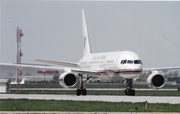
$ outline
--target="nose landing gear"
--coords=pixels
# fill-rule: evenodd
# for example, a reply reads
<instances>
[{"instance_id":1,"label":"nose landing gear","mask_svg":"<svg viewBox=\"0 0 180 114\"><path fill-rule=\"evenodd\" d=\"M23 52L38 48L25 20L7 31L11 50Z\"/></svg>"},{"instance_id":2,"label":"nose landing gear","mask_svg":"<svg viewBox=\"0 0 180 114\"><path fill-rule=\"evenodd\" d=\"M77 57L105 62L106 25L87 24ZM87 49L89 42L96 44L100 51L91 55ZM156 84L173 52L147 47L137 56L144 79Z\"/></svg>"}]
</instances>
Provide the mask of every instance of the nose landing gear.
<instances>
[{"instance_id":1,"label":"nose landing gear","mask_svg":"<svg viewBox=\"0 0 180 114\"><path fill-rule=\"evenodd\" d=\"M135 90L133 89L132 88L133 79L126 79L126 85L127 83L126 88L124 91L124 95L131 96L135 96Z\"/></svg>"}]
</instances>

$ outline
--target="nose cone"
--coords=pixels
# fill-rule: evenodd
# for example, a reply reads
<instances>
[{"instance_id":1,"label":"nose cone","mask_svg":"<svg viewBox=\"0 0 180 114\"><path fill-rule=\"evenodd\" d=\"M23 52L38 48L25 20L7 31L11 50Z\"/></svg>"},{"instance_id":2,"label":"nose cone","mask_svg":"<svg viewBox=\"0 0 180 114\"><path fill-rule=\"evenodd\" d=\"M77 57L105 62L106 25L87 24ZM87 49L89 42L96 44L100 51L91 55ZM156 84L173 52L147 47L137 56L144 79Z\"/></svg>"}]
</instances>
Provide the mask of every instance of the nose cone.
<instances>
[{"instance_id":1,"label":"nose cone","mask_svg":"<svg viewBox=\"0 0 180 114\"><path fill-rule=\"evenodd\" d=\"M126 69L129 70L127 69L132 70L141 70L142 72L142 64L126 64L125 69Z\"/></svg>"},{"instance_id":2,"label":"nose cone","mask_svg":"<svg viewBox=\"0 0 180 114\"><path fill-rule=\"evenodd\" d=\"M121 61L119 65L120 74L122 77L130 79L138 77L139 75L142 71L142 63L139 57L136 53L129 51L124 51L122 54L122 56L120 58Z\"/></svg>"},{"instance_id":3,"label":"nose cone","mask_svg":"<svg viewBox=\"0 0 180 114\"><path fill-rule=\"evenodd\" d=\"M120 70L120 76L127 79L130 79L138 77L142 72L142 65L138 64L138 65L133 64L135 65L127 65L126 68Z\"/></svg>"}]
</instances>

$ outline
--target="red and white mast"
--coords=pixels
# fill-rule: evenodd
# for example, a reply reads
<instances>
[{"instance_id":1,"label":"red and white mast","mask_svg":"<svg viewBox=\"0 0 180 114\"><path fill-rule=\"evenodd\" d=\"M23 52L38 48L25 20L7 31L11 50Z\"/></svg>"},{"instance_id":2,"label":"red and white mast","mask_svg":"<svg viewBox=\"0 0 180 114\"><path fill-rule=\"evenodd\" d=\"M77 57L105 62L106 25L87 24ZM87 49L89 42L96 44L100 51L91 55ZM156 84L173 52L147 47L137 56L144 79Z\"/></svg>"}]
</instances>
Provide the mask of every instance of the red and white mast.
<instances>
[{"instance_id":1,"label":"red and white mast","mask_svg":"<svg viewBox=\"0 0 180 114\"><path fill-rule=\"evenodd\" d=\"M18 26L17 29L17 59L16 63L19 64L21 64L21 58L23 54L21 50L21 38L23 35L22 28L21 30ZM17 90L19 90L20 78L22 74L21 68L18 68L17 66L17 80L16 78L17 84Z\"/></svg>"}]
</instances>

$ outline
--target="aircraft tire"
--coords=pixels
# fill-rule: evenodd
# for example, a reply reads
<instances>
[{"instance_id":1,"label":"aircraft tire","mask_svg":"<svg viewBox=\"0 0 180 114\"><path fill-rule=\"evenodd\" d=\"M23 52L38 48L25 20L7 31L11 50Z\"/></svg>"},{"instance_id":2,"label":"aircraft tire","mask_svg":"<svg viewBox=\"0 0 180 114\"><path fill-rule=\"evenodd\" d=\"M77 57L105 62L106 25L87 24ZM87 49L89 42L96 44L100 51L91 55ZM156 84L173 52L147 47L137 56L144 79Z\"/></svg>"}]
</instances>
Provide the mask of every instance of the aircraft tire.
<instances>
[{"instance_id":1,"label":"aircraft tire","mask_svg":"<svg viewBox=\"0 0 180 114\"><path fill-rule=\"evenodd\" d=\"M131 92L131 96L135 96L135 90L131 90L130 94Z\"/></svg>"},{"instance_id":2,"label":"aircraft tire","mask_svg":"<svg viewBox=\"0 0 180 114\"><path fill-rule=\"evenodd\" d=\"M81 92L82 95L86 95L87 94L87 90L86 89L82 89Z\"/></svg>"},{"instance_id":3,"label":"aircraft tire","mask_svg":"<svg viewBox=\"0 0 180 114\"><path fill-rule=\"evenodd\" d=\"M131 96L135 96L135 90L134 89L128 90L130 89L125 89L124 91L124 95Z\"/></svg>"},{"instance_id":4,"label":"aircraft tire","mask_svg":"<svg viewBox=\"0 0 180 114\"><path fill-rule=\"evenodd\" d=\"M81 90L79 89L76 90L76 95L79 96L81 95Z\"/></svg>"},{"instance_id":5,"label":"aircraft tire","mask_svg":"<svg viewBox=\"0 0 180 114\"><path fill-rule=\"evenodd\" d=\"M124 90L124 95L127 95L127 90Z\"/></svg>"}]
</instances>

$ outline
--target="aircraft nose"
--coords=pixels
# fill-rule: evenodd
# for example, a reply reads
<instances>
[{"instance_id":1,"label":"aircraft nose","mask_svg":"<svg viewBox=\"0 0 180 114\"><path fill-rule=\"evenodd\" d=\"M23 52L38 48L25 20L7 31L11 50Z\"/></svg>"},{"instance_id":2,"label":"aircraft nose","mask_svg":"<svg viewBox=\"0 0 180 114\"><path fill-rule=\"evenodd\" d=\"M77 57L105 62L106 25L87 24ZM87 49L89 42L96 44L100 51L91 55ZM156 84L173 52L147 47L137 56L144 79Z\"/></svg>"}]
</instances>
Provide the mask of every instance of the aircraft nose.
<instances>
[{"instance_id":1,"label":"aircraft nose","mask_svg":"<svg viewBox=\"0 0 180 114\"><path fill-rule=\"evenodd\" d=\"M138 64L136 65L135 65L134 69L137 69L142 70L142 65Z\"/></svg>"},{"instance_id":2,"label":"aircraft nose","mask_svg":"<svg viewBox=\"0 0 180 114\"><path fill-rule=\"evenodd\" d=\"M137 69L142 69L142 65L140 64L136 64L138 65L135 65Z\"/></svg>"},{"instance_id":3,"label":"aircraft nose","mask_svg":"<svg viewBox=\"0 0 180 114\"><path fill-rule=\"evenodd\" d=\"M142 70L142 65L140 64L135 64L131 65L127 65L126 68L126 69L137 70Z\"/></svg>"}]
</instances>

